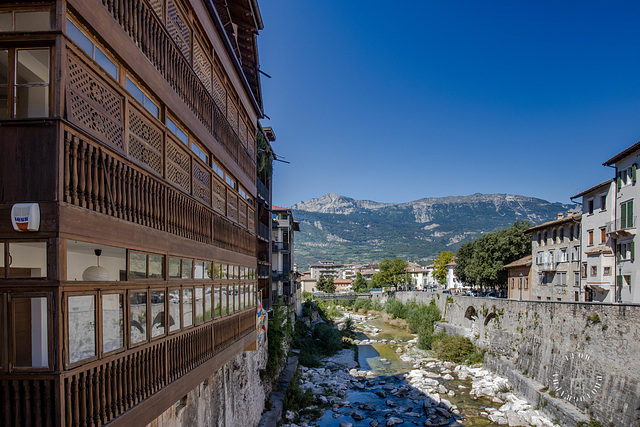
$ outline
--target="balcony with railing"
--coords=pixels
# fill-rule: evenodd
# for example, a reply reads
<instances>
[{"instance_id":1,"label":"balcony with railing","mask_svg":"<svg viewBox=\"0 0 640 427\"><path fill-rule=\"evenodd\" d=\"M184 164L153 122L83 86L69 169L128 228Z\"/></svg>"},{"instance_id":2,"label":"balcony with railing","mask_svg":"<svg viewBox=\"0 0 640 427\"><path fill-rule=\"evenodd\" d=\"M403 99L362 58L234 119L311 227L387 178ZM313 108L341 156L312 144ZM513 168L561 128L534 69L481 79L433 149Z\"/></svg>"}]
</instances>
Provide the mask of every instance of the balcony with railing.
<instances>
[{"instance_id":1,"label":"balcony with railing","mask_svg":"<svg viewBox=\"0 0 640 427\"><path fill-rule=\"evenodd\" d=\"M289 251L290 246L289 242L273 242L272 245L272 252L276 253L277 252L285 252Z\"/></svg>"},{"instance_id":2,"label":"balcony with railing","mask_svg":"<svg viewBox=\"0 0 640 427\"><path fill-rule=\"evenodd\" d=\"M606 225L606 233L610 235L614 238L627 236L630 235L635 235L636 231L637 223L637 216L629 216L625 217L620 217L613 221L608 222Z\"/></svg>"}]
</instances>

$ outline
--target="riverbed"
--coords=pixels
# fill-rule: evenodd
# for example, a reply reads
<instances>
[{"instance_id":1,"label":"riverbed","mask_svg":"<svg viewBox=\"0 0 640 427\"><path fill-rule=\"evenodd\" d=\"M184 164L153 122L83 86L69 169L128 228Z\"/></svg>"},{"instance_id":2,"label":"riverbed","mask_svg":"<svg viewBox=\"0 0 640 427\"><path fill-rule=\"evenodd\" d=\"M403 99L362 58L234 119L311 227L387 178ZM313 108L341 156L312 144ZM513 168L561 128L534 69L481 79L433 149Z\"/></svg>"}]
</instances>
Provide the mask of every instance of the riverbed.
<instances>
[{"instance_id":1,"label":"riverbed","mask_svg":"<svg viewBox=\"0 0 640 427\"><path fill-rule=\"evenodd\" d=\"M310 388L326 409L319 420L308 420L304 418L305 410L301 411L302 418L292 425L326 427L333 426L350 427L368 427L402 425L443 426L533 425L543 427L553 427L552 423L525 401L511 393L506 379L498 377L479 366L470 367L437 360L430 354L417 348L417 337L404 329L387 323L378 314L364 315L346 312L342 320L351 317L358 326L355 342L358 347L358 359L356 364L353 350L343 350L335 356L326 360L322 368L301 368L301 389Z\"/></svg>"}]
</instances>

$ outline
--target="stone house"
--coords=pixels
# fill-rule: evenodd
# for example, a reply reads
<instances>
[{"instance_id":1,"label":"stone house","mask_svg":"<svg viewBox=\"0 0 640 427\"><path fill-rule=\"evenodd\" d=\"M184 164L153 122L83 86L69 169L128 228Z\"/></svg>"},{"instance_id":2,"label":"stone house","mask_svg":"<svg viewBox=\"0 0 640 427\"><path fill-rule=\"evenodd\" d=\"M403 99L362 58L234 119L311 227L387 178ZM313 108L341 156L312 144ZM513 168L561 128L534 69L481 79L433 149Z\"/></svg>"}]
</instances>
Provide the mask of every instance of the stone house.
<instances>
[{"instance_id":1,"label":"stone house","mask_svg":"<svg viewBox=\"0 0 640 427\"><path fill-rule=\"evenodd\" d=\"M570 213L566 216L559 212L557 219L528 229L527 233L531 235L532 243L532 258L530 288L531 300L546 301L582 301L582 294L580 282L580 261L581 255L580 242L580 224L582 213Z\"/></svg>"},{"instance_id":2,"label":"stone house","mask_svg":"<svg viewBox=\"0 0 640 427\"><path fill-rule=\"evenodd\" d=\"M531 300L531 288L530 284L531 280L531 273L532 255L528 255L522 258L504 266L508 273L508 279L507 283L508 287L508 298L520 300Z\"/></svg>"},{"instance_id":3,"label":"stone house","mask_svg":"<svg viewBox=\"0 0 640 427\"><path fill-rule=\"evenodd\" d=\"M581 266L580 281L585 301L612 302L617 301L615 289L615 258L614 254L615 240L610 232L607 232L607 225L615 221L616 185L613 178L571 197L572 199L582 198L582 214L581 225L583 232L581 236Z\"/></svg>"},{"instance_id":4,"label":"stone house","mask_svg":"<svg viewBox=\"0 0 640 427\"><path fill-rule=\"evenodd\" d=\"M637 231L637 218L634 207L634 200L640 197L640 188L637 184L637 168L640 161L640 141L604 162L604 166L615 166L615 174L616 191L613 218L606 226L607 237L614 240L617 265L614 271L617 295L620 302L628 302L635 303L640 302L640 292L637 287L640 282L637 264L635 260L635 244L638 240Z\"/></svg>"}]
</instances>

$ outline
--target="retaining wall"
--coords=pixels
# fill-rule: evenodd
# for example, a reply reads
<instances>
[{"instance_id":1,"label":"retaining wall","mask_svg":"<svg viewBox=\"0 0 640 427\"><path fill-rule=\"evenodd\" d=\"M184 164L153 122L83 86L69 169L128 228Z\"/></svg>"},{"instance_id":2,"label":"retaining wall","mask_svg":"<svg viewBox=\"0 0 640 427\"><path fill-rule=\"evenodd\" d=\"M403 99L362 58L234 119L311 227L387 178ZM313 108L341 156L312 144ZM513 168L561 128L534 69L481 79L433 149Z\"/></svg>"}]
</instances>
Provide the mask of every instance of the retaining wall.
<instances>
[{"instance_id":1,"label":"retaining wall","mask_svg":"<svg viewBox=\"0 0 640 427\"><path fill-rule=\"evenodd\" d=\"M541 406L550 405L545 409L567 425L574 425L580 418L576 408L599 421L605 426L640 426L640 305L518 301L514 300L451 296L426 292L398 292L395 297L404 302L415 300L428 304L433 298L441 310L445 321L442 326L472 339L476 345L487 349L486 367L510 378L516 388L531 399L537 395L539 400L531 400ZM538 386L544 391L532 390Z\"/></svg>"}]
</instances>

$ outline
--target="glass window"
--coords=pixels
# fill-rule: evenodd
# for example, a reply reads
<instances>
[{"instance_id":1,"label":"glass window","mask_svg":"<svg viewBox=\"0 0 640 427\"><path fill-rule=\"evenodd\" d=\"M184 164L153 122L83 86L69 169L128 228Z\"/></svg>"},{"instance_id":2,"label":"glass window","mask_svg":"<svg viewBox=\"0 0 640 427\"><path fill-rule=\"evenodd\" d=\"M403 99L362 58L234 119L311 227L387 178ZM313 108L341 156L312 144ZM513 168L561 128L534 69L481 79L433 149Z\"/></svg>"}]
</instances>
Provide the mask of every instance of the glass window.
<instances>
[{"instance_id":1,"label":"glass window","mask_svg":"<svg viewBox=\"0 0 640 427\"><path fill-rule=\"evenodd\" d=\"M204 314L205 320L210 320L212 317L213 295L212 288L213 287L209 286L205 288L204 305Z\"/></svg>"},{"instance_id":2,"label":"glass window","mask_svg":"<svg viewBox=\"0 0 640 427\"><path fill-rule=\"evenodd\" d=\"M197 279L203 279L204 277L204 262L202 261L195 261L194 266L194 278Z\"/></svg>"},{"instance_id":3,"label":"glass window","mask_svg":"<svg viewBox=\"0 0 640 427\"><path fill-rule=\"evenodd\" d=\"M180 330L180 289L171 289L169 292L169 321L170 331Z\"/></svg>"},{"instance_id":4,"label":"glass window","mask_svg":"<svg viewBox=\"0 0 640 427\"><path fill-rule=\"evenodd\" d=\"M166 322L165 317L165 291L151 291L151 320L152 318L151 334L152 338L159 336L164 335L166 331L165 326Z\"/></svg>"},{"instance_id":5,"label":"glass window","mask_svg":"<svg viewBox=\"0 0 640 427\"><path fill-rule=\"evenodd\" d=\"M95 295L85 295L81 296L68 296L68 327L69 349L69 363L72 364L96 356L96 320L95 299Z\"/></svg>"},{"instance_id":6,"label":"glass window","mask_svg":"<svg viewBox=\"0 0 640 427\"><path fill-rule=\"evenodd\" d=\"M206 273L204 278L212 279L213 277L213 270L212 272L213 264L210 262L204 262L204 270Z\"/></svg>"},{"instance_id":7,"label":"glass window","mask_svg":"<svg viewBox=\"0 0 640 427\"><path fill-rule=\"evenodd\" d=\"M102 320L103 342L103 353L107 353L123 347L124 345L123 294L109 294L107 295L102 295Z\"/></svg>"},{"instance_id":8,"label":"glass window","mask_svg":"<svg viewBox=\"0 0 640 427\"><path fill-rule=\"evenodd\" d=\"M5 32L12 31L13 29L13 25L12 20L13 16L12 12L2 12L4 13L0 13L0 32Z\"/></svg>"},{"instance_id":9,"label":"glass window","mask_svg":"<svg viewBox=\"0 0 640 427\"><path fill-rule=\"evenodd\" d=\"M147 278L147 255L135 252L130 252L129 257L129 277L133 279L143 278Z\"/></svg>"},{"instance_id":10,"label":"glass window","mask_svg":"<svg viewBox=\"0 0 640 427\"><path fill-rule=\"evenodd\" d=\"M236 184L234 180L229 175L225 175L225 180L231 187L235 189L235 184Z\"/></svg>"},{"instance_id":11,"label":"glass window","mask_svg":"<svg viewBox=\"0 0 640 427\"><path fill-rule=\"evenodd\" d=\"M117 80L118 66L106 56L106 54L99 48L95 46L94 60L111 76Z\"/></svg>"},{"instance_id":12,"label":"glass window","mask_svg":"<svg viewBox=\"0 0 640 427\"><path fill-rule=\"evenodd\" d=\"M174 122L169 118L167 118L167 126L172 133L177 136L179 140L183 142L186 145L188 145L188 137L185 132L184 132L179 128L175 122Z\"/></svg>"},{"instance_id":13,"label":"glass window","mask_svg":"<svg viewBox=\"0 0 640 427\"><path fill-rule=\"evenodd\" d=\"M19 367L32 367L45 368L49 367L48 358L48 320L47 297L14 297L12 306L13 310L14 328L14 366Z\"/></svg>"},{"instance_id":14,"label":"glass window","mask_svg":"<svg viewBox=\"0 0 640 427\"><path fill-rule=\"evenodd\" d=\"M193 289L183 289L183 327L191 326L193 323Z\"/></svg>"},{"instance_id":15,"label":"glass window","mask_svg":"<svg viewBox=\"0 0 640 427\"><path fill-rule=\"evenodd\" d=\"M67 239L67 256L67 281L102 280L115 281L126 280L126 249L115 247Z\"/></svg>"},{"instance_id":16,"label":"glass window","mask_svg":"<svg viewBox=\"0 0 640 427\"><path fill-rule=\"evenodd\" d=\"M51 29L50 14L48 10L43 11L15 11L15 31L46 31Z\"/></svg>"},{"instance_id":17,"label":"glass window","mask_svg":"<svg viewBox=\"0 0 640 427\"><path fill-rule=\"evenodd\" d=\"M181 278L181 259L177 258L171 258L170 256L169 261L169 278L172 279L177 279Z\"/></svg>"},{"instance_id":18,"label":"glass window","mask_svg":"<svg viewBox=\"0 0 640 427\"><path fill-rule=\"evenodd\" d=\"M9 264L8 273L9 277L18 278L40 278L47 277L47 242L9 242L8 246L9 256Z\"/></svg>"},{"instance_id":19,"label":"glass window","mask_svg":"<svg viewBox=\"0 0 640 427\"><path fill-rule=\"evenodd\" d=\"M126 90L139 102L152 114L156 117L160 116L159 115L159 107L141 90L139 86L135 83L127 76L126 79Z\"/></svg>"},{"instance_id":20,"label":"glass window","mask_svg":"<svg viewBox=\"0 0 640 427\"><path fill-rule=\"evenodd\" d=\"M191 150L202 160L206 163L208 164L209 155L201 148L196 144L192 142L191 145Z\"/></svg>"},{"instance_id":21,"label":"glass window","mask_svg":"<svg viewBox=\"0 0 640 427\"><path fill-rule=\"evenodd\" d=\"M17 49L17 66L15 84L15 117L19 118L38 117L45 117L49 115L49 48L44 49Z\"/></svg>"},{"instance_id":22,"label":"glass window","mask_svg":"<svg viewBox=\"0 0 640 427\"><path fill-rule=\"evenodd\" d=\"M163 278L163 256L157 255L149 255L149 278Z\"/></svg>"},{"instance_id":23,"label":"glass window","mask_svg":"<svg viewBox=\"0 0 640 427\"><path fill-rule=\"evenodd\" d=\"M189 259L182 259L182 265L181 278L184 279L191 279L193 276L193 260Z\"/></svg>"},{"instance_id":24,"label":"glass window","mask_svg":"<svg viewBox=\"0 0 640 427\"><path fill-rule=\"evenodd\" d=\"M9 112L8 99L9 84L8 81L8 71L9 57L8 50L2 49L0 52L0 119L7 118L9 117L8 112Z\"/></svg>"},{"instance_id":25,"label":"glass window","mask_svg":"<svg viewBox=\"0 0 640 427\"><path fill-rule=\"evenodd\" d=\"M224 316L224 315L228 314L228 286L221 286L220 308L220 315Z\"/></svg>"},{"instance_id":26,"label":"glass window","mask_svg":"<svg viewBox=\"0 0 640 427\"><path fill-rule=\"evenodd\" d=\"M234 273L234 277L233 278L237 280L240 279L240 267L238 266L234 266L233 269Z\"/></svg>"},{"instance_id":27,"label":"glass window","mask_svg":"<svg viewBox=\"0 0 640 427\"><path fill-rule=\"evenodd\" d=\"M130 324L131 344L136 344L147 340L147 292L132 292L130 295Z\"/></svg>"},{"instance_id":28,"label":"glass window","mask_svg":"<svg viewBox=\"0 0 640 427\"><path fill-rule=\"evenodd\" d=\"M196 323L201 323L204 319L204 291L202 287L195 287L195 307Z\"/></svg>"},{"instance_id":29,"label":"glass window","mask_svg":"<svg viewBox=\"0 0 640 427\"><path fill-rule=\"evenodd\" d=\"M212 163L212 167L213 169L220 178L224 179L224 172L220 166L214 161Z\"/></svg>"},{"instance_id":30,"label":"glass window","mask_svg":"<svg viewBox=\"0 0 640 427\"><path fill-rule=\"evenodd\" d=\"M66 31L68 36L83 50L93 58L94 44L71 20L67 19L66 26Z\"/></svg>"},{"instance_id":31,"label":"glass window","mask_svg":"<svg viewBox=\"0 0 640 427\"><path fill-rule=\"evenodd\" d=\"M235 285L234 288L234 311L238 311L240 308L240 290L238 285Z\"/></svg>"}]
</instances>

